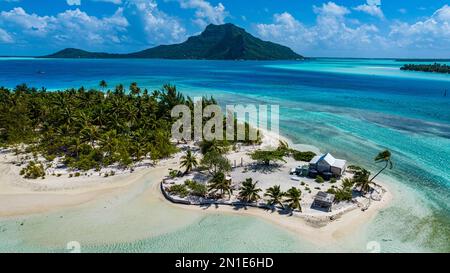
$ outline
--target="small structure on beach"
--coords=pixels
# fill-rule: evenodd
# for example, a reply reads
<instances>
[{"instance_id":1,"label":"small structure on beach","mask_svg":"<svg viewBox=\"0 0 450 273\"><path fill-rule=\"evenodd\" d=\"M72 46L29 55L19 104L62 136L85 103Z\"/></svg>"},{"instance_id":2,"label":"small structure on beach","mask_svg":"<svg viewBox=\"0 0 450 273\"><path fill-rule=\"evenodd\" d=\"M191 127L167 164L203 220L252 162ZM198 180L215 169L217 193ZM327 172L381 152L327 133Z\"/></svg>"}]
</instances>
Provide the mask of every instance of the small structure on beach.
<instances>
[{"instance_id":1,"label":"small structure on beach","mask_svg":"<svg viewBox=\"0 0 450 273\"><path fill-rule=\"evenodd\" d=\"M329 178L333 176L339 177L344 174L345 170L346 170L347 164L346 160L338 159L334 157L329 153L321 155L315 156L309 163L309 174L312 178L320 174L325 178Z\"/></svg>"},{"instance_id":2,"label":"small structure on beach","mask_svg":"<svg viewBox=\"0 0 450 273\"><path fill-rule=\"evenodd\" d=\"M331 211L332 206L335 199L335 195L321 191L319 191L315 197L314 199L313 206L324 208L328 210L329 211Z\"/></svg>"}]
</instances>

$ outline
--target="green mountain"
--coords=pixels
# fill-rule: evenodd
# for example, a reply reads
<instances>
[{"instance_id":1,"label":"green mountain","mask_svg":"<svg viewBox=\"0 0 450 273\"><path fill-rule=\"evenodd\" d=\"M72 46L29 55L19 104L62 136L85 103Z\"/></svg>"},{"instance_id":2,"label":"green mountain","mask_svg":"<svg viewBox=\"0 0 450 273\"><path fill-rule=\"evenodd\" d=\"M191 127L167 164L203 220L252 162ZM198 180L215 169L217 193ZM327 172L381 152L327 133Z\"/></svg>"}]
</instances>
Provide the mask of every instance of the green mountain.
<instances>
[{"instance_id":1,"label":"green mountain","mask_svg":"<svg viewBox=\"0 0 450 273\"><path fill-rule=\"evenodd\" d=\"M248 33L243 29L232 24L216 25L210 24L200 35L190 37L184 43L169 45L162 45L138 52L126 54L115 54L92 52L72 48L68 48L53 54L42 57L45 58L139 58L182 59L199 59L222 60L290 60L303 59L303 56L299 55L289 48L278 44L262 40L255 37Z\"/></svg>"}]
</instances>

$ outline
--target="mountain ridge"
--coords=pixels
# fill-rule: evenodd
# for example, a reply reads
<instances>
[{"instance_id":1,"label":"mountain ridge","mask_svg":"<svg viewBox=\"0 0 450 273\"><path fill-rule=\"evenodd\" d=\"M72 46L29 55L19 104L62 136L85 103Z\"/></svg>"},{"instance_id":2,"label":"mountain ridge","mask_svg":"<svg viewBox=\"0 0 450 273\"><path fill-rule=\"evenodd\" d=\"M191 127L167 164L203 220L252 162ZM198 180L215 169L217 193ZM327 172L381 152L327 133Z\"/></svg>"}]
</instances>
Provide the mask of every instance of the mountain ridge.
<instances>
[{"instance_id":1,"label":"mountain ridge","mask_svg":"<svg viewBox=\"0 0 450 273\"><path fill-rule=\"evenodd\" d=\"M197 59L220 60L293 60L304 59L304 57L296 53L288 47L268 41L264 41L256 37L245 31L245 29L236 26L233 24L229 23L220 25L209 24L200 35L190 37L184 42L178 44L162 45L136 52L124 54L117 54L102 52L91 52L75 48L67 48L52 54L40 57L43 58L96 58L101 59L120 58L165 59Z\"/></svg>"}]
</instances>

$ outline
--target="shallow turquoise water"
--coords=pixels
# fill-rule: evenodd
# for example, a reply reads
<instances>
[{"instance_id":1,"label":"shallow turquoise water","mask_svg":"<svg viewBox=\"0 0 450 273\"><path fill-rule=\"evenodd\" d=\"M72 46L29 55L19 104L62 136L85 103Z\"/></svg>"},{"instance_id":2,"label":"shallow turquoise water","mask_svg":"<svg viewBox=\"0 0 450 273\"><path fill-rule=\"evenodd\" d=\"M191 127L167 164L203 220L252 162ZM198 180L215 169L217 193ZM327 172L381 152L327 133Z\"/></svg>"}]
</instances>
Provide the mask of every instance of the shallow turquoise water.
<instances>
[{"instance_id":1,"label":"shallow turquoise water","mask_svg":"<svg viewBox=\"0 0 450 273\"><path fill-rule=\"evenodd\" d=\"M135 80L141 86L151 89L158 88L164 83L169 82L177 85L181 91L190 95L214 95L222 104L235 103L279 104L281 109L280 122L282 133L297 142L315 145L323 151L328 151L373 170L380 168L371 161L378 151L387 148L393 152L395 167L387 177L396 197L393 206L385 210L361 232L362 238L347 241L334 249L364 251L363 242L374 240L381 243L383 251L450 251L450 96L443 97L444 89L450 89L450 75L444 75L399 71L402 63L391 60L321 59L304 62L243 62L132 60L13 60L1 59L0 64L0 85L11 87L22 82L38 87L45 86L50 89L81 86L96 87L100 79L104 79L112 86L118 83L128 84ZM311 251L310 247L296 241L287 233L275 235L267 244L253 242L246 245L230 245L224 235L242 226L249 225L246 218L229 218L225 216L214 216L203 221L199 232L191 226L171 233L128 244L92 247L92 251L114 251L139 249L145 251L243 251L253 248L265 251L269 245L274 251ZM259 222L262 228L254 229L251 236L259 238L275 227ZM199 242L198 233L202 233L207 238L218 237L214 244ZM229 221L229 225L223 228L222 221ZM185 242L177 243L183 237ZM16 247L22 244L15 242Z\"/></svg>"}]
</instances>

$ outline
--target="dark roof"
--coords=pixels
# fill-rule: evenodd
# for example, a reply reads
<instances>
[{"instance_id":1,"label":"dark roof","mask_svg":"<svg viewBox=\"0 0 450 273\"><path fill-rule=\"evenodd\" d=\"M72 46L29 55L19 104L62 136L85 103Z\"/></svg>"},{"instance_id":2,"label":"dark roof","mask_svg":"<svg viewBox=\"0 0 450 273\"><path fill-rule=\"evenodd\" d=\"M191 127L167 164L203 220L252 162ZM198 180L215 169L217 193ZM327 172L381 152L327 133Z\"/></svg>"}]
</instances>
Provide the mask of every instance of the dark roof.
<instances>
[{"instance_id":1,"label":"dark roof","mask_svg":"<svg viewBox=\"0 0 450 273\"><path fill-rule=\"evenodd\" d=\"M335 196L334 194L330 194L325 192L319 191L317 195L316 195L314 200L319 202L332 204L334 202Z\"/></svg>"}]
</instances>

